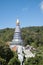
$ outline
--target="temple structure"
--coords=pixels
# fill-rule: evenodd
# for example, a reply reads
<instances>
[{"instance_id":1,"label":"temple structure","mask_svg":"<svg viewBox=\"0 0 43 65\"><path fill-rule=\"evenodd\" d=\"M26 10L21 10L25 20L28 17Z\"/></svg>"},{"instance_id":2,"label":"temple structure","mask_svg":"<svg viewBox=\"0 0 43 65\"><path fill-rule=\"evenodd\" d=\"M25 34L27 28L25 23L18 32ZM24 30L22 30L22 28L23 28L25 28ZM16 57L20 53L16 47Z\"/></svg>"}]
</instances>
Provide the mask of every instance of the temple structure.
<instances>
[{"instance_id":1,"label":"temple structure","mask_svg":"<svg viewBox=\"0 0 43 65\"><path fill-rule=\"evenodd\" d=\"M14 35L11 45L14 45L12 46L17 45L22 45L23 43L23 41L21 37L21 32L20 27L20 23L19 19L17 19L16 24L15 32Z\"/></svg>"},{"instance_id":2,"label":"temple structure","mask_svg":"<svg viewBox=\"0 0 43 65\"><path fill-rule=\"evenodd\" d=\"M36 55L32 53L31 50L32 49L31 46L27 45L25 48L23 45L23 41L21 37L21 32L20 27L20 23L19 18L18 20L17 18L15 31L12 42L10 42L10 47L13 51L17 51L18 57L19 61L20 59L21 65L23 65L24 55L26 59L29 57L34 57ZM23 54L23 52L24 52L24 53Z\"/></svg>"},{"instance_id":3,"label":"temple structure","mask_svg":"<svg viewBox=\"0 0 43 65\"><path fill-rule=\"evenodd\" d=\"M13 44L18 45L22 45L23 43L21 36L20 24L19 19L17 19L16 23L15 34L14 32L14 37L12 41Z\"/></svg>"},{"instance_id":4,"label":"temple structure","mask_svg":"<svg viewBox=\"0 0 43 65\"><path fill-rule=\"evenodd\" d=\"M23 41L21 37L21 32L20 27L20 23L19 19L17 19L16 24L16 26L14 36L12 42L10 42L10 47L13 51L17 51L18 57L19 61L20 59L21 65L23 65L23 57L24 59L23 54L23 48L22 44L23 46Z\"/></svg>"}]
</instances>

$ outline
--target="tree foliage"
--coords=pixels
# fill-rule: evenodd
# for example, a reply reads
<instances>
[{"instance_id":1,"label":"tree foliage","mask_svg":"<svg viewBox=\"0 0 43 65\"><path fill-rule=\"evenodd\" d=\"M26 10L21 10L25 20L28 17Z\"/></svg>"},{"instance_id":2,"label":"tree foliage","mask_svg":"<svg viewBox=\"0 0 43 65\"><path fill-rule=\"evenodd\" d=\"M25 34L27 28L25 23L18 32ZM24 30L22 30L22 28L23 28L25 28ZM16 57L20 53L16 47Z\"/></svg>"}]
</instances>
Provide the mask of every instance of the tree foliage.
<instances>
[{"instance_id":1,"label":"tree foliage","mask_svg":"<svg viewBox=\"0 0 43 65\"><path fill-rule=\"evenodd\" d=\"M10 46L4 45L0 45L0 56L4 59L5 59L7 63L8 63L10 59L14 56L13 53L9 47Z\"/></svg>"},{"instance_id":2,"label":"tree foliage","mask_svg":"<svg viewBox=\"0 0 43 65\"><path fill-rule=\"evenodd\" d=\"M22 32L22 37L25 44L24 45L27 45L27 44L32 45L33 44L34 47L34 44L36 45L35 47L39 47L40 45L43 45L43 26L40 27L26 27L21 29L21 32ZM2 29L2 30L0 30L0 43L4 43L8 41L11 41L13 39L13 35L14 35L14 29L11 29L11 28ZM33 43L35 43L33 44Z\"/></svg>"},{"instance_id":3,"label":"tree foliage","mask_svg":"<svg viewBox=\"0 0 43 65\"><path fill-rule=\"evenodd\" d=\"M6 62L6 60L5 60L0 57L0 65L7 65Z\"/></svg>"},{"instance_id":4,"label":"tree foliage","mask_svg":"<svg viewBox=\"0 0 43 65\"><path fill-rule=\"evenodd\" d=\"M37 52L38 56L42 56L43 57L43 26L37 26L37 27L26 27L21 29L21 32L22 32L22 38L24 42L24 44L22 44L26 46L27 44L32 46L35 47L39 51ZM10 60L13 57L13 55L16 56L17 59L17 54L14 53L13 54L9 47L8 46L6 46L6 42L8 42L8 41L12 41L13 38L14 32L15 29L12 29L12 28L6 28L6 29L2 29L2 30L0 30L0 56L5 60L10 63L9 61L10 61ZM30 65L32 65L32 62L33 62L33 65L43 65L43 61L42 58L39 59L39 57L35 57L35 58L30 58L28 60L30 60L28 64L28 61L25 63L25 65L29 65L30 62ZM37 62L36 61L37 60ZM40 60L38 61L38 60ZM34 63L36 63L34 64ZM12 61L13 62L13 61ZM34 61L34 62L33 62ZM39 62L40 61L40 62ZM38 64L37 64L38 63Z\"/></svg>"},{"instance_id":5,"label":"tree foliage","mask_svg":"<svg viewBox=\"0 0 43 65\"><path fill-rule=\"evenodd\" d=\"M20 65L20 60L19 62L18 58L15 57L13 58L9 61L8 65Z\"/></svg>"},{"instance_id":6,"label":"tree foliage","mask_svg":"<svg viewBox=\"0 0 43 65\"><path fill-rule=\"evenodd\" d=\"M25 61L24 65L43 65L43 57L39 56L34 56L36 57L28 58L27 61Z\"/></svg>"}]
</instances>

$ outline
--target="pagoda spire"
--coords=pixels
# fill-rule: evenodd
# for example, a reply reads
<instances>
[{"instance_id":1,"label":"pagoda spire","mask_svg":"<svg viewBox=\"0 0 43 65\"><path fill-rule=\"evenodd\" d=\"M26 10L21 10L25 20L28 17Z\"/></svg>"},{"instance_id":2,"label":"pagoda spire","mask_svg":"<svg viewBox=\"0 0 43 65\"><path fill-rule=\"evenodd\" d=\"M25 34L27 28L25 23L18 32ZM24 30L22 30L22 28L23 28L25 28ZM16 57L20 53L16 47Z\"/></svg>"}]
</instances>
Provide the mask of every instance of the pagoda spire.
<instances>
[{"instance_id":1,"label":"pagoda spire","mask_svg":"<svg viewBox=\"0 0 43 65\"><path fill-rule=\"evenodd\" d=\"M14 36L12 42L13 45L22 45L23 44L22 40L21 35L20 23L19 19L17 19L16 22L16 26Z\"/></svg>"},{"instance_id":2,"label":"pagoda spire","mask_svg":"<svg viewBox=\"0 0 43 65\"><path fill-rule=\"evenodd\" d=\"M17 25L21 24L20 23L19 19L17 19L16 24Z\"/></svg>"}]
</instances>

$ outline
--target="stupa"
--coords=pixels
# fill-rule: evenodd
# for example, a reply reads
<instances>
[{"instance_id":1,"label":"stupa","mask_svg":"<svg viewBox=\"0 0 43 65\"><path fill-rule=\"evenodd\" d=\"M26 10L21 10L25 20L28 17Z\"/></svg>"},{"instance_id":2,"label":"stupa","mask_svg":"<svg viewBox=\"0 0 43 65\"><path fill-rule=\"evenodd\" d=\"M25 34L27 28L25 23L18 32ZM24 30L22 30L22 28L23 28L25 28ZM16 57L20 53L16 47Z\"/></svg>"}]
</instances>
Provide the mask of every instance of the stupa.
<instances>
[{"instance_id":1,"label":"stupa","mask_svg":"<svg viewBox=\"0 0 43 65\"><path fill-rule=\"evenodd\" d=\"M19 18L18 20L17 18L15 31L12 42L10 42L10 47L13 51L17 51L18 57L19 61L20 59L21 65L23 65L24 55L26 59L29 57L34 57L36 55L32 53L30 48L32 48L30 46L24 47L23 45L23 41L21 37L21 32L20 27L20 23ZM24 53L23 54L23 52L24 52Z\"/></svg>"},{"instance_id":2,"label":"stupa","mask_svg":"<svg viewBox=\"0 0 43 65\"><path fill-rule=\"evenodd\" d=\"M19 19L17 19L16 24L16 26L14 36L12 42L10 44L11 46L14 45L12 46L17 45L23 45L23 41L21 37L21 32L20 27L20 23Z\"/></svg>"},{"instance_id":3,"label":"stupa","mask_svg":"<svg viewBox=\"0 0 43 65\"><path fill-rule=\"evenodd\" d=\"M19 61L20 59L21 65L23 65L23 41L21 37L21 32L20 27L20 23L19 19L17 19L16 24L16 26L14 36L12 42L10 42L10 47L13 51L17 51L18 57Z\"/></svg>"}]
</instances>

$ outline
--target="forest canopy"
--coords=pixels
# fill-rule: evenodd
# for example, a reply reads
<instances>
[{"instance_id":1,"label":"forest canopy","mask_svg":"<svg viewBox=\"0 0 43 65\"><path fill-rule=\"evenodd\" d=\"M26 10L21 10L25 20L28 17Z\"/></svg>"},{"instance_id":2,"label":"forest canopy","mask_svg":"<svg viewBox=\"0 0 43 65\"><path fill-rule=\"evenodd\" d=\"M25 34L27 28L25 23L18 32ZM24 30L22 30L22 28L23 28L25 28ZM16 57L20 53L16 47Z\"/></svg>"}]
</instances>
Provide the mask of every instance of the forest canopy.
<instances>
[{"instance_id":1,"label":"forest canopy","mask_svg":"<svg viewBox=\"0 0 43 65\"><path fill-rule=\"evenodd\" d=\"M24 42L24 45L27 45L28 44L33 46L36 47L43 45L43 26L37 27L39 26L35 27L29 27L21 28L22 38ZM11 28L8 28L4 29L0 29L0 43L3 43L1 44L8 42L8 41L12 41L14 33L14 30L16 29Z\"/></svg>"},{"instance_id":2,"label":"forest canopy","mask_svg":"<svg viewBox=\"0 0 43 65\"><path fill-rule=\"evenodd\" d=\"M24 43L23 44L24 46L29 45L32 46L37 49L37 56L35 56L35 58L31 58L24 62L25 63L25 65L28 65L28 64L30 65L35 63L35 65L39 65L40 64L41 65L42 64L43 65L43 26L36 26L36 27L35 26L34 27L25 27L25 28L21 28L21 35ZM9 46L6 46L6 44L7 42L11 42L13 38L15 29L12 28L0 29L0 61L3 65L10 65L10 64L13 64L13 62L11 63L11 61L15 61L13 59L17 60L16 62L18 62L18 65L20 65L20 63L17 57L17 54L13 54L13 51L11 51L11 49L9 48ZM29 60L31 61L28 63ZM33 62L33 60L35 61ZM9 53L7 54L7 53ZM6 63L8 63L6 64ZM13 57L14 57L14 58ZM15 57L16 57L16 58ZM39 60L39 61L38 61ZM15 63L15 62L14 62ZM30 64L29 63L30 63Z\"/></svg>"}]
</instances>

